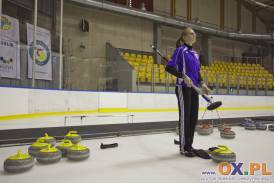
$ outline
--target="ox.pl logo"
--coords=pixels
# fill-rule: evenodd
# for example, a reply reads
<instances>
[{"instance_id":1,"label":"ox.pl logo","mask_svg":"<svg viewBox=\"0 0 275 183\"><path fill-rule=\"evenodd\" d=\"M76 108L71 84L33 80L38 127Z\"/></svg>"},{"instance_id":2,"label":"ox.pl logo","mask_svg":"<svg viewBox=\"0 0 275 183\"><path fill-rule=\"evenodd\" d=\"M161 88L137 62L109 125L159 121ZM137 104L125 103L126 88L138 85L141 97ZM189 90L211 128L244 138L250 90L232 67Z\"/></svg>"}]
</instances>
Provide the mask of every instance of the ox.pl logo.
<instances>
[{"instance_id":1,"label":"ox.pl logo","mask_svg":"<svg viewBox=\"0 0 275 183\"><path fill-rule=\"evenodd\" d=\"M272 171L268 170L267 171L267 167L266 163L262 163L250 162L247 168L247 169L244 170L244 163L233 163L223 162L218 165L218 170L221 175L256 175L256 174L265 176L270 175L272 175Z\"/></svg>"}]
</instances>

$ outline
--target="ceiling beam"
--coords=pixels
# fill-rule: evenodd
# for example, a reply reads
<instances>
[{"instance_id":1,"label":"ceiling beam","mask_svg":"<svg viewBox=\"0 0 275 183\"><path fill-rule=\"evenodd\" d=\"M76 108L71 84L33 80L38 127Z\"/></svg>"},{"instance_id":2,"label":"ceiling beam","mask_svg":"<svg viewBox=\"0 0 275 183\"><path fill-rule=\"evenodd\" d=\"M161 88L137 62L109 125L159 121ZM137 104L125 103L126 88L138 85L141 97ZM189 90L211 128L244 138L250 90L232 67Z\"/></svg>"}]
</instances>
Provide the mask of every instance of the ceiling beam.
<instances>
[{"instance_id":1,"label":"ceiling beam","mask_svg":"<svg viewBox=\"0 0 275 183\"><path fill-rule=\"evenodd\" d=\"M259 12L255 12L255 11L255 7L251 5L251 4L246 2L246 1L241 0L241 4L245 7L253 14L254 11L255 13L255 16L261 20L263 22L268 29L270 27L270 23L261 17L258 13Z\"/></svg>"},{"instance_id":2,"label":"ceiling beam","mask_svg":"<svg viewBox=\"0 0 275 183\"><path fill-rule=\"evenodd\" d=\"M266 4L272 6L274 5L274 0L271 0L265 3Z\"/></svg>"},{"instance_id":3,"label":"ceiling beam","mask_svg":"<svg viewBox=\"0 0 275 183\"><path fill-rule=\"evenodd\" d=\"M274 1L272 0L270 1L263 3L269 6L274 6ZM259 8L255 8L255 10L256 12L262 10L263 10L268 8L266 7L257 7ZM269 8L267 9L269 10L271 9Z\"/></svg>"},{"instance_id":4,"label":"ceiling beam","mask_svg":"<svg viewBox=\"0 0 275 183\"><path fill-rule=\"evenodd\" d=\"M260 2L256 0L244 0L251 5L253 5L255 7L262 7L268 9L272 11L274 11L274 7L273 6L269 6L268 4Z\"/></svg>"}]
</instances>

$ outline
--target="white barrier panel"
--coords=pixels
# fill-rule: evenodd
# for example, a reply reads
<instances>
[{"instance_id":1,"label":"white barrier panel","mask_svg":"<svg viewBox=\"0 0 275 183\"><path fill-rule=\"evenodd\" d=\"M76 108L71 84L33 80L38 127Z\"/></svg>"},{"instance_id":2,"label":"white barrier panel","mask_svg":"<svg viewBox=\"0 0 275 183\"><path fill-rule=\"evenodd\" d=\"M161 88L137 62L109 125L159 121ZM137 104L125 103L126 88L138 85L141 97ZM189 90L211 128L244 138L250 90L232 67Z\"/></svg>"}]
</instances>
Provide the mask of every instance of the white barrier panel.
<instances>
[{"instance_id":1,"label":"white barrier panel","mask_svg":"<svg viewBox=\"0 0 275 183\"><path fill-rule=\"evenodd\" d=\"M155 94L151 93L129 93L128 96L128 108L131 109L151 109L155 108L156 104L155 98Z\"/></svg>"},{"instance_id":2,"label":"white barrier panel","mask_svg":"<svg viewBox=\"0 0 275 183\"><path fill-rule=\"evenodd\" d=\"M48 90L31 89L9 88L2 87L0 90L0 129L24 128L64 126L64 116L81 115L89 115L82 120L74 117L73 121L66 125L90 125L107 124L130 123L150 122L171 121L178 121L177 100L175 94L139 93L98 92L72 91ZM248 117L259 116L273 116L273 107L274 105L273 96L248 96L226 95L213 95L215 101L221 100L223 104L219 111L220 118ZM215 119L219 117L216 111L207 111L203 119ZM200 108L205 108L207 104L201 96L200 99ZM32 113L48 113L48 114L34 118ZM199 119L201 119L204 111L200 110L199 115ZM9 118L10 115L15 118ZM104 115L100 113L104 111ZM28 118L24 118L27 114ZM22 114L24 115L22 119Z\"/></svg>"},{"instance_id":3,"label":"white barrier panel","mask_svg":"<svg viewBox=\"0 0 275 183\"><path fill-rule=\"evenodd\" d=\"M127 108L127 93L123 93L105 92L99 92L99 108Z\"/></svg>"},{"instance_id":4,"label":"white barrier panel","mask_svg":"<svg viewBox=\"0 0 275 183\"><path fill-rule=\"evenodd\" d=\"M99 107L99 93L97 92L89 92L79 91L75 91L73 92L69 92L69 101L68 110L71 111L92 110L97 110Z\"/></svg>"},{"instance_id":5,"label":"white barrier panel","mask_svg":"<svg viewBox=\"0 0 275 183\"><path fill-rule=\"evenodd\" d=\"M151 93L128 93L128 109L167 109L171 108L172 109L177 108L177 102L176 95L172 94L165 94L157 93L159 94Z\"/></svg>"},{"instance_id":6,"label":"white barrier panel","mask_svg":"<svg viewBox=\"0 0 275 183\"><path fill-rule=\"evenodd\" d=\"M29 102L28 98L29 94L29 90L27 89L6 88L5 88L0 88L0 116L10 115L19 114L25 114L29 112L28 109Z\"/></svg>"},{"instance_id":7,"label":"white barrier panel","mask_svg":"<svg viewBox=\"0 0 275 183\"><path fill-rule=\"evenodd\" d=\"M28 99L29 97L29 113L51 112L62 111L67 111L69 106L69 91L46 90L44 90L36 89L38 90L36 90L30 89Z\"/></svg>"}]
</instances>

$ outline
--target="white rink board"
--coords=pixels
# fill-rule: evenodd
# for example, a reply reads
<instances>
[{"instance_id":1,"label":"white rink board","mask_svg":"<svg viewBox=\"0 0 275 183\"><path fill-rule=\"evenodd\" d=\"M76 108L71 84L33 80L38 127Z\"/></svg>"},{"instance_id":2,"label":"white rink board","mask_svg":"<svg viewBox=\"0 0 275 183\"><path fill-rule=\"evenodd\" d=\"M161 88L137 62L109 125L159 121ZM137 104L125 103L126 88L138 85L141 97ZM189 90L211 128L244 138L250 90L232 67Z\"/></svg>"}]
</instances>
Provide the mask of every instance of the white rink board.
<instances>
[{"instance_id":1,"label":"white rink board","mask_svg":"<svg viewBox=\"0 0 275 183\"><path fill-rule=\"evenodd\" d=\"M89 116L81 121L80 118L72 118L68 120L66 125L89 125L108 124L131 123L149 122L174 121L178 121L177 102L175 94L147 93L129 93L107 92L73 91L51 90L32 89L10 88L0 88L1 95L0 96L0 116L37 113L50 112L58 112L65 113L57 116L50 116L24 119L4 120L0 120L0 129L51 127L64 126L64 117L67 116L66 112L80 111ZM224 110L219 110L219 114L221 118L249 117L258 116L273 116L274 96L248 96L226 95L213 95L215 101L222 100ZM102 109L125 109L129 112L120 112L104 114L98 113L87 113L87 111L95 111ZM204 119L214 119L218 118L216 111L209 111L205 114ZM207 104L201 96L200 99L200 107L204 108ZM203 114L203 109L199 113L199 119L201 119ZM257 111L257 107L263 108Z\"/></svg>"}]
</instances>

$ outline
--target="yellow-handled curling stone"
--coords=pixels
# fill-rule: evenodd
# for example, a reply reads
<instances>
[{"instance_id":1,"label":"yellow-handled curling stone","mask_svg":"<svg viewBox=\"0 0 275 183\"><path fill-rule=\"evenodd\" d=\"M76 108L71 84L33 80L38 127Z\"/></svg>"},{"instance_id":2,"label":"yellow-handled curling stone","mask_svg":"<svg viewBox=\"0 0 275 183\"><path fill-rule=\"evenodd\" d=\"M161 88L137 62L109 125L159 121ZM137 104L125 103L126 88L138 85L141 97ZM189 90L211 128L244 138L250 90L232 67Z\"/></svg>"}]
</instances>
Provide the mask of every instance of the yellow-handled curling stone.
<instances>
[{"instance_id":1,"label":"yellow-handled curling stone","mask_svg":"<svg viewBox=\"0 0 275 183\"><path fill-rule=\"evenodd\" d=\"M81 141L81 137L78 133L77 135L77 131L70 131L65 135L64 139L68 139L69 140L74 144L79 143Z\"/></svg>"},{"instance_id":2,"label":"yellow-handled curling stone","mask_svg":"<svg viewBox=\"0 0 275 183\"><path fill-rule=\"evenodd\" d=\"M53 147L56 143L56 139L54 137L50 136L49 136L46 132L44 136L39 138L38 140L42 142L51 144Z\"/></svg>"},{"instance_id":3,"label":"yellow-handled curling stone","mask_svg":"<svg viewBox=\"0 0 275 183\"><path fill-rule=\"evenodd\" d=\"M37 161L41 163L48 164L58 162L62 157L62 152L58 149L54 147L51 147L50 143L48 146L48 147L39 151L36 157Z\"/></svg>"},{"instance_id":4,"label":"yellow-handled curling stone","mask_svg":"<svg viewBox=\"0 0 275 183\"><path fill-rule=\"evenodd\" d=\"M47 148L49 144L48 143L44 143L43 140L39 140L39 139L28 148L28 152L30 155L35 157L40 150L43 149Z\"/></svg>"},{"instance_id":5,"label":"yellow-handled curling stone","mask_svg":"<svg viewBox=\"0 0 275 183\"><path fill-rule=\"evenodd\" d=\"M28 170L32 168L33 167L35 162L33 157L28 154L23 154L19 149L17 153L18 154L8 157L4 162L4 169L6 172L15 173L23 172Z\"/></svg>"},{"instance_id":6,"label":"yellow-handled curling stone","mask_svg":"<svg viewBox=\"0 0 275 183\"><path fill-rule=\"evenodd\" d=\"M211 159L212 157L213 161L218 163L223 162L230 162L228 163L235 162L236 160L236 154L226 146L222 145L218 145L217 148L216 148L210 153L211 155Z\"/></svg>"},{"instance_id":7,"label":"yellow-handled curling stone","mask_svg":"<svg viewBox=\"0 0 275 183\"><path fill-rule=\"evenodd\" d=\"M85 146L80 144L81 143L76 143L78 144L75 144L70 148L67 150L67 157L69 160L78 161L84 160L88 158L89 158L90 151L88 147Z\"/></svg>"},{"instance_id":8,"label":"yellow-handled curling stone","mask_svg":"<svg viewBox=\"0 0 275 183\"><path fill-rule=\"evenodd\" d=\"M68 139L64 139L63 141L62 139L62 143L60 143L55 147L57 148L62 152L62 156L65 157L67 154L67 150L72 147L73 143L69 140Z\"/></svg>"}]
</instances>

